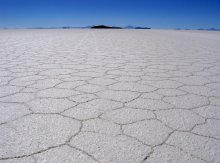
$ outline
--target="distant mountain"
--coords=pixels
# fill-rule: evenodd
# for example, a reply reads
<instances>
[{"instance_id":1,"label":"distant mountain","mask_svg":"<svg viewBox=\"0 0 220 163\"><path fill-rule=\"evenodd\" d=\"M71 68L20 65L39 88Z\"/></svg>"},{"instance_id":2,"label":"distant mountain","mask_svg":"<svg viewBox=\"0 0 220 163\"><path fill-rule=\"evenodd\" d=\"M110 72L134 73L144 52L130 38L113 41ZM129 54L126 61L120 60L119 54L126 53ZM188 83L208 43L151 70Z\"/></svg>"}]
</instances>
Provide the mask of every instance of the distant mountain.
<instances>
[{"instance_id":1,"label":"distant mountain","mask_svg":"<svg viewBox=\"0 0 220 163\"><path fill-rule=\"evenodd\" d=\"M201 30L214 31L220 31L220 29L213 28L203 29L205 28L200 28L196 30Z\"/></svg>"},{"instance_id":2,"label":"distant mountain","mask_svg":"<svg viewBox=\"0 0 220 163\"><path fill-rule=\"evenodd\" d=\"M220 31L220 29L213 28L210 28L206 30L213 31Z\"/></svg>"},{"instance_id":3,"label":"distant mountain","mask_svg":"<svg viewBox=\"0 0 220 163\"><path fill-rule=\"evenodd\" d=\"M150 29L152 28L146 27L137 27L129 25L123 28L126 29Z\"/></svg>"},{"instance_id":4,"label":"distant mountain","mask_svg":"<svg viewBox=\"0 0 220 163\"><path fill-rule=\"evenodd\" d=\"M67 26L65 26L60 28L64 29L71 29L73 27Z\"/></svg>"},{"instance_id":5,"label":"distant mountain","mask_svg":"<svg viewBox=\"0 0 220 163\"><path fill-rule=\"evenodd\" d=\"M120 27L112 26L100 25L96 25L98 26L93 26L90 28L95 29L123 29Z\"/></svg>"},{"instance_id":6,"label":"distant mountain","mask_svg":"<svg viewBox=\"0 0 220 163\"><path fill-rule=\"evenodd\" d=\"M152 29L148 27L137 27L129 25L125 27L112 26L102 25L95 25L93 26L77 27L69 26L53 27L35 27L25 28L28 29L91 29L89 28L94 29Z\"/></svg>"},{"instance_id":7,"label":"distant mountain","mask_svg":"<svg viewBox=\"0 0 220 163\"><path fill-rule=\"evenodd\" d=\"M112 26L112 29L124 29L122 27Z\"/></svg>"},{"instance_id":8,"label":"distant mountain","mask_svg":"<svg viewBox=\"0 0 220 163\"><path fill-rule=\"evenodd\" d=\"M98 26L93 26L90 28L95 29L152 29L148 27L135 27L130 25L123 28L123 27L110 26L102 25L96 25Z\"/></svg>"},{"instance_id":9,"label":"distant mountain","mask_svg":"<svg viewBox=\"0 0 220 163\"><path fill-rule=\"evenodd\" d=\"M152 28L146 27L135 27L135 29L150 29Z\"/></svg>"},{"instance_id":10,"label":"distant mountain","mask_svg":"<svg viewBox=\"0 0 220 163\"><path fill-rule=\"evenodd\" d=\"M130 25L129 25L125 27L123 28L125 29L135 29L135 27Z\"/></svg>"}]
</instances>

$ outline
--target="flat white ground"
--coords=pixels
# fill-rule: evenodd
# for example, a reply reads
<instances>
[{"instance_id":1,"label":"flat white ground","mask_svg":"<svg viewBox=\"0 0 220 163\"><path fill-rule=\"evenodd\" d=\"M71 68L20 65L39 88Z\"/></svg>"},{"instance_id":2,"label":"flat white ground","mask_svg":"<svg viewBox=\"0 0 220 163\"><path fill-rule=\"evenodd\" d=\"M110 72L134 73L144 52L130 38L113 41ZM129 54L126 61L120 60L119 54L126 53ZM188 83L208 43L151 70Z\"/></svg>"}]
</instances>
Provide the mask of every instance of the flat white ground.
<instances>
[{"instance_id":1,"label":"flat white ground","mask_svg":"<svg viewBox=\"0 0 220 163\"><path fill-rule=\"evenodd\" d=\"M211 162L220 163L220 32L156 30L0 30L0 163L32 163L36 162L43 163L47 162L56 163L66 162L83 163L99 162L104 163L202 163Z\"/></svg>"}]
</instances>

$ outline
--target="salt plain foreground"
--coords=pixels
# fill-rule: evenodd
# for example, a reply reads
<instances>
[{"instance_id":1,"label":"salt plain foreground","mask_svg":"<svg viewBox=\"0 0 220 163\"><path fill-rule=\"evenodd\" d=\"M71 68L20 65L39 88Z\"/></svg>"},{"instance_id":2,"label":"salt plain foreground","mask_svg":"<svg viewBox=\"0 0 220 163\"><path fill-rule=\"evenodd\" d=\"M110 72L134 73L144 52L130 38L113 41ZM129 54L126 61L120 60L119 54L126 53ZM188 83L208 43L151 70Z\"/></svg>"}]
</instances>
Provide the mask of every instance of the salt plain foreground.
<instances>
[{"instance_id":1,"label":"salt plain foreground","mask_svg":"<svg viewBox=\"0 0 220 163\"><path fill-rule=\"evenodd\" d=\"M152 30L0 30L0 163L64 162L85 163L99 162L104 163L137 163L141 162L148 163L220 163L220 32L192 31Z\"/></svg>"}]
</instances>

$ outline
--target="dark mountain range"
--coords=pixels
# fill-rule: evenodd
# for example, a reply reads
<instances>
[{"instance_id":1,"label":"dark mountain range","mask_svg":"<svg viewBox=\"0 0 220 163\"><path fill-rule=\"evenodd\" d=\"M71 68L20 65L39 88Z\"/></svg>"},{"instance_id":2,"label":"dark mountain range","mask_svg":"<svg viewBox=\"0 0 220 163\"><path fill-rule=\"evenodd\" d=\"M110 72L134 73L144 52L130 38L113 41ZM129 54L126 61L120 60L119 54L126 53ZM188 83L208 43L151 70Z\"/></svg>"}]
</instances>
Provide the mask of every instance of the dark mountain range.
<instances>
[{"instance_id":1,"label":"dark mountain range","mask_svg":"<svg viewBox=\"0 0 220 163\"><path fill-rule=\"evenodd\" d=\"M125 29L135 29L135 27L130 25L129 25L125 27L123 28Z\"/></svg>"},{"instance_id":2,"label":"dark mountain range","mask_svg":"<svg viewBox=\"0 0 220 163\"><path fill-rule=\"evenodd\" d=\"M152 29L148 27L135 27L130 25L125 27L110 26L102 25L96 25L98 26L93 26L90 28L95 29Z\"/></svg>"},{"instance_id":3,"label":"dark mountain range","mask_svg":"<svg viewBox=\"0 0 220 163\"><path fill-rule=\"evenodd\" d=\"M205 28L200 28L197 30L202 30L215 31L220 31L220 29L213 28L203 29Z\"/></svg>"},{"instance_id":4,"label":"dark mountain range","mask_svg":"<svg viewBox=\"0 0 220 163\"><path fill-rule=\"evenodd\" d=\"M152 28L146 27L137 27L129 25L124 27L115 26L99 25L95 25L93 26L77 27L69 26L53 27L34 27L24 28L27 29L150 29ZM7 28L0 28L3 29L9 29Z\"/></svg>"},{"instance_id":5,"label":"dark mountain range","mask_svg":"<svg viewBox=\"0 0 220 163\"><path fill-rule=\"evenodd\" d=\"M152 28L146 27L137 27L129 25L123 28L126 29L150 29Z\"/></svg>"},{"instance_id":6,"label":"dark mountain range","mask_svg":"<svg viewBox=\"0 0 220 163\"><path fill-rule=\"evenodd\" d=\"M95 29L123 29L120 27L112 26L100 25L96 25L98 26L93 26L90 28Z\"/></svg>"},{"instance_id":7,"label":"dark mountain range","mask_svg":"<svg viewBox=\"0 0 220 163\"><path fill-rule=\"evenodd\" d=\"M146 27L135 27L135 29L150 29L152 28Z\"/></svg>"}]
</instances>

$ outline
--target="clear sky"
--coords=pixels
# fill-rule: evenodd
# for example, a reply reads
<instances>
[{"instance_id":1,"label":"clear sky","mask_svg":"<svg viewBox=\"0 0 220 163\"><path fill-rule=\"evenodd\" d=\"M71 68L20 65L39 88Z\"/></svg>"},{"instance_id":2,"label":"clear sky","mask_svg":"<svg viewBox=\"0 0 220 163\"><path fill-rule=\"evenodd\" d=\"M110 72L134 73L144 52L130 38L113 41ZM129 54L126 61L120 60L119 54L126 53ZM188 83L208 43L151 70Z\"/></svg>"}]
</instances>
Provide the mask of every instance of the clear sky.
<instances>
[{"instance_id":1,"label":"clear sky","mask_svg":"<svg viewBox=\"0 0 220 163\"><path fill-rule=\"evenodd\" d=\"M189 28L193 29L202 28L220 28L220 0L0 0L0 27L10 27L14 28L31 27L49 27L72 26L78 27L81 26L85 26L101 24L119 26L125 26L129 25L138 26L146 26L154 28Z\"/></svg>"}]
</instances>

